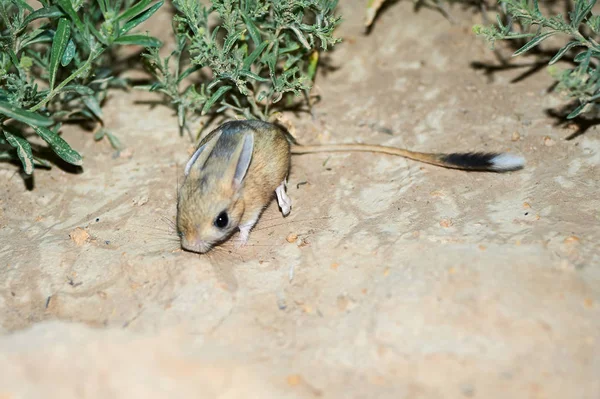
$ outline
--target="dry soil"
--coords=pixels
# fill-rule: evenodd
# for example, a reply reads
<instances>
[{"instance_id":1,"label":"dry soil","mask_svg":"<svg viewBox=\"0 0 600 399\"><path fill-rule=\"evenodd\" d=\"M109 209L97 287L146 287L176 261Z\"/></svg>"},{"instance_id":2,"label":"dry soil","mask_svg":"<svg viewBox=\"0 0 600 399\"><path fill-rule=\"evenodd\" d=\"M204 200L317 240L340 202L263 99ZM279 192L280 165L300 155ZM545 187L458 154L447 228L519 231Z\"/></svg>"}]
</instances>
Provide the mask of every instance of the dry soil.
<instances>
[{"instance_id":1,"label":"dry soil","mask_svg":"<svg viewBox=\"0 0 600 399\"><path fill-rule=\"evenodd\" d=\"M600 398L600 202L599 191L600 137L595 126L578 136L578 124L563 124L549 113L565 101L548 90L553 80L532 58L517 58L505 69L483 41L469 30L481 17L454 6L452 24L433 9L414 12L411 2L395 2L382 13L369 36L362 29L363 0L341 1L340 12L345 18L337 33L345 40L329 57L316 82L322 99L312 114L289 114L301 142L365 142L407 147L420 151L497 150L521 154L528 160L524 171L500 175L447 170L380 154L319 154L294 157L288 193L295 203L290 217L283 219L273 203L259 222L245 249L226 246L207 257L180 251L172 228L178 180L192 145L187 137L180 137L172 110L150 103L158 98L143 92L113 92L105 107L106 124L128 148L119 154L106 142L94 142L91 133L74 127L64 128L64 136L85 158L83 174L61 166L35 172L35 189L27 190L15 164L0 164L0 398L487 398ZM148 27L169 41L169 15L165 9Z\"/></svg>"}]
</instances>

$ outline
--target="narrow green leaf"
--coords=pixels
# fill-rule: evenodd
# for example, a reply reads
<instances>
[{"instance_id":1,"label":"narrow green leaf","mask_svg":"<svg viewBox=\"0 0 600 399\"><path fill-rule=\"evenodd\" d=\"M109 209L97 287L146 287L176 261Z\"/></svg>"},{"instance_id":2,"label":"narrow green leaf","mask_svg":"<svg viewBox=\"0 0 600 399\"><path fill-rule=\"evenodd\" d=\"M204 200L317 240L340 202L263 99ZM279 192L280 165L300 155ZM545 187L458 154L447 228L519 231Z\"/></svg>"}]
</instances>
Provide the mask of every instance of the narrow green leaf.
<instances>
[{"instance_id":1,"label":"narrow green leaf","mask_svg":"<svg viewBox=\"0 0 600 399\"><path fill-rule=\"evenodd\" d=\"M216 114L220 114L221 113L225 110L233 108L228 104L224 104L215 111Z\"/></svg>"},{"instance_id":2,"label":"narrow green leaf","mask_svg":"<svg viewBox=\"0 0 600 399\"><path fill-rule=\"evenodd\" d=\"M49 69L50 90L54 89L56 75L60 61L67 46L70 34L70 25L66 18L60 18L51 49Z\"/></svg>"},{"instance_id":3,"label":"narrow green leaf","mask_svg":"<svg viewBox=\"0 0 600 399\"><path fill-rule=\"evenodd\" d=\"M106 0L97 0L97 2L104 17L105 16L106 16L108 10L108 6L107 5Z\"/></svg>"},{"instance_id":4,"label":"narrow green leaf","mask_svg":"<svg viewBox=\"0 0 600 399\"><path fill-rule=\"evenodd\" d=\"M504 38L512 40L513 39L517 39L524 38L535 37L535 34L529 33L519 33L511 32L513 33L508 33L508 35Z\"/></svg>"},{"instance_id":5,"label":"narrow green leaf","mask_svg":"<svg viewBox=\"0 0 600 399\"><path fill-rule=\"evenodd\" d=\"M65 14L56 6L49 6L51 7L46 7L38 9L39 10L34 11L25 18L22 25L27 25L31 22L37 19L46 18L50 19L63 16Z\"/></svg>"},{"instance_id":6,"label":"narrow green leaf","mask_svg":"<svg viewBox=\"0 0 600 399\"><path fill-rule=\"evenodd\" d=\"M97 40L105 46L109 47L109 44L104 34L98 31L94 25L94 23L91 19L89 14L85 14L84 17L85 21L85 25L86 25L88 29Z\"/></svg>"},{"instance_id":7,"label":"narrow green leaf","mask_svg":"<svg viewBox=\"0 0 600 399\"><path fill-rule=\"evenodd\" d=\"M8 55L13 65L16 66L20 65L20 62L15 52L11 49L9 48L6 52ZM21 75L21 78L24 79L24 77L25 76Z\"/></svg>"},{"instance_id":8,"label":"narrow green leaf","mask_svg":"<svg viewBox=\"0 0 600 399\"><path fill-rule=\"evenodd\" d=\"M100 128L94 135L93 137L95 141L98 141L105 137L106 131L104 128Z\"/></svg>"},{"instance_id":9,"label":"narrow green leaf","mask_svg":"<svg viewBox=\"0 0 600 399\"><path fill-rule=\"evenodd\" d=\"M112 147L116 150L121 150L123 147L122 143L120 141L115 135L108 131L105 132L106 136L108 139Z\"/></svg>"},{"instance_id":10,"label":"narrow green leaf","mask_svg":"<svg viewBox=\"0 0 600 399\"><path fill-rule=\"evenodd\" d=\"M3 131L7 141L13 147L17 150L17 155L21 161L23 167L26 174L31 175L33 172L34 167L33 156L30 144L22 137L18 135L8 132L4 127Z\"/></svg>"},{"instance_id":11,"label":"narrow green leaf","mask_svg":"<svg viewBox=\"0 0 600 399\"><path fill-rule=\"evenodd\" d=\"M574 109L566 118L568 119L572 119L576 117L583 112L588 103L586 102L584 102Z\"/></svg>"},{"instance_id":12,"label":"narrow green leaf","mask_svg":"<svg viewBox=\"0 0 600 399\"><path fill-rule=\"evenodd\" d=\"M301 30L296 26L292 25L288 28L291 29L296 35L296 36L300 42L305 48L307 50L311 50L311 47Z\"/></svg>"},{"instance_id":13,"label":"narrow green leaf","mask_svg":"<svg viewBox=\"0 0 600 399\"><path fill-rule=\"evenodd\" d=\"M131 87L131 80L128 78L121 78L111 77L108 81L108 87L113 88L119 88L127 90Z\"/></svg>"},{"instance_id":14,"label":"narrow green leaf","mask_svg":"<svg viewBox=\"0 0 600 399\"><path fill-rule=\"evenodd\" d=\"M242 70L238 73L241 75L248 77L257 81L264 82L268 82L271 80L270 79L262 77L256 74L249 71Z\"/></svg>"},{"instance_id":15,"label":"narrow green leaf","mask_svg":"<svg viewBox=\"0 0 600 399\"><path fill-rule=\"evenodd\" d=\"M125 45L137 45L147 47L160 47L163 43L161 41L153 37L141 34L133 34L121 36L114 41L114 43Z\"/></svg>"},{"instance_id":16,"label":"narrow green leaf","mask_svg":"<svg viewBox=\"0 0 600 399\"><path fill-rule=\"evenodd\" d=\"M228 53L231 49L235 43L241 36L244 32L243 30L236 32L233 34L228 34L228 38L224 41L223 50L224 53Z\"/></svg>"},{"instance_id":17,"label":"narrow green leaf","mask_svg":"<svg viewBox=\"0 0 600 399\"><path fill-rule=\"evenodd\" d=\"M0 101L0 113L8 117L30 125L50 126L55 122L51 119L43 116L14 106L4 101Z\"/></svg>"},{"instance_id":18,"label":"narrow green leaf","mask_svg":"<svg viewBox=\"0 0 600 399\"><path fill-rule=\"evenodd\" d=\"M581 52L575 55L574 59L572 59L576 62L580 62L584 60L588 55L589 54L589 50L587 50L582 52Z\"/></svg>"},{"instance_id":19,"label":"narrow green leaf","mask_svg":"<svg viewBox=\"0 0 600 399\"><path fill-rule=\"evenodd\" d=\"M600 52L591 50L587 50L577 54L574 58L575 63L576 62L581 62L587 59L589 60L590 57L594 57L596 58L600 57Z\"/></svg>"},{"instance_id":20,"label":"narrow green leaf","mask_svg":"<svg viewBox=\"0 0 600 399\"><path fill-rule=\"evenodd\" d=\"M120 34L122 35L128 32L149 18L164 4L164 0L162 0L157 3L151 7L144 11L144 12L128 21L120 30Z\"/></svg>"},{"instance_id":21,"label":"narrow green leaf","mask_svg":"<svg viewBox=\"0 0 600 399\"><path fill-rule=\"evenodd\" d=\"M573 42L570 42L558 51L556 55L549 61L549 65L551 65L555 63L559 60L572 48L578 45L582 45L581 43L576 41L571 41Z\"/></svg>"},{"instance_id":22,"label":"narrow green leaf","mask_svg":"<svg viewBox=\"0 0 600 399\"><path fill-rule=\"evenodd\" d=\"M212 32L211 36L211 40L212 42L216 42L217 40L217 36L219 31L221 27L222 26L217 25Z\"/></svg>"},{"instance_id":23,"label":"narrow green leaf","mask_svg":"<svg viewBox=\"0 0 600 399\"><path fill-rule=\"evenodd\" d=\"M22 0L17 0L17 2L21 7L26 9L30 12L34 12L33 6L32 8L26 1Z\"/></svg>"},{"instance_id":24,"label":"narrow green leaf","mask_svg":"<svg viewBox=\"0 0 600 399\"><path fill-rule=\"evenodd\" d=\"M194 65L190 67L189 67L182 73L180 75L177 80L177 83L179 83L188 76L192 73L202 68L201 67L200 65Z\"/></svg>"},{"instance_id":25,"label":"narrow green leaf","mask_svg":"<svg viewBox=\"0 0 600 399\"><path fill-rule=\"evenodd\" d=\"M95 119L95 117L93 113L87 109L79 109L79 110L73 113L74 114L78 114L83 115L86 119L93 120Z\"/></svg>"},{"instance_id":26,"label":"narrow green leaf","mask_svg":"<svg viewBox=\"0 0 600 399\"><path fill-rule=\"evenodd\" d=\"M153 85L135 85L137 86L133 86L134 91L135 90L152 91L151 88L152 90Z\"/></svg>"},{"instance_id":27,"label":"narrow green leaf","mask_svg":"<svg viewBox=\"0 0 600 399\"><path fill-rule=\"evenodd\" d=\"M496 21L498 26L501 32L502 31L504 30L504 24L503 26L502 20L499 14L496 14Z\"/></svg>"},{"instance_id":28,"label":"narrow green leaf","mask_svg":"<svg viewBox=\"0 0 600 399\"><path fill-rule=\"evenodd\" d=\"M87 31L84 24L78 16L76 12L73 8L70 0L56 0L61 9L66 13L77 27L79 32L83 33Z\"/></svg>"},{"instance_id":29,"label":"narrow green leaf","mask_svg":"<svg viewBox=\"0 0 600 399\"><path fill-rule=\"evenodd\" d=\"M275 83L276 70L277 58L277 48L276 50L277 45L276 45L274 50L263 55L262 60L264 62L268 65L270 73L271 78L272 76L273 83Z\"/></svg>"},{"instance_id":30,"label":"narrow green leaf","mask_svg":"<svg viewBox=\"0 0 600 399\"><path fill-rule=\"evenodd\" d=\"M264 49L268 46L269 42L270 41L264 41L264 42L257 46L253 52L244 60L242 68L244 70L250 70L251 65L254 63L256 59L260 56Z\"/></svg>"},{"instance_id":31,"label":"narrow green leaf","mask_svg":"<svg viewBox=\"0 0 600 399\"><path fill-rule=\"evenodd\" d=\"M294 43L289 44L288 47L281 48L279 51L279 54L286 54L286 53L295 51L301 48L301 47L298 43L292 42Z\"/></svg>"},{"instance_id":32,"label":"narrow green leaf","mask_svg":"<svg viewBox=\"0 0 600 399\"><path fill-rule=\"evenodd\" d=\"M69 39L67 46L65 50L61 59L61 65L64 67L68 66L74 57L76 52L76 48L74 43L72 39Z\"/></svg>"},{"instance_id":33,"label":"narrow green leaf","mask_svg":"<svg viewBox=\"0 0 600 399\"><path fill-rule=\"evenodd\" d=\"M539 7L538 0L533 0L534 7L534 11L537 16L541 16L541 13Z\"/></svg>"},{"instance_id":34,"label":"narrow green leaf","mask_svg":"<svg viewBox=\"0 0 600 399\"><path fill-rule=\"evenodd\" d=\"M101 120L103 116L101 108L99 103L97 99L93 96L87 96L82 99L87 107L97 118Z\"/></svg>"},{"instance_id":35,"label":"narrow green leaf","mask_svg":"<svg viewBox=\"0 0 600 399\"><path fill-rule=\"evenodd\" d=\"M46 168L51 168L51 164L47 161L38 157L34 156L33 155L34 164L37 166L42 166Z\"/></svg>"},{"instance_id":36,"label":"narrow green leaf","mask_svg":"<svg viewBox=\"0 0 600 399\"><path fill-rule=\"evenodd\" d=\"M41 30L41 29L33 32L25 38L23 40L19 45L19 49L21 49L36 43L47 42L51 42L54 36L53 32L49 30Z\"/></svg>"},{"instance_id":37,"label":"narrow green leaf","mask_svg":"<svg viewBox=\"0 0 600 399\"><path fill-rule=\"evenodd\" d=\"M541 43L542 41L551 36L557 32L547 32L537 37L536 37L527 43L515 52L512 56L517 56L522 54Z\"/></svg>"},{"instance_id":38,"label":"narrow green leaf","mask_svg":"<svg viewBox=\"0 0 600 399\"><path fill-rule=\"evenodd\" d=\"M588 13L590 13L596 2L596 0L590 0L590 3L586 5L583 9L582 8L576 17L576 18L571 21L571 25L574 29L579 30L579 27L582 21L584 20ZM582 1L586 1L584 0L579 0Z\"/></svg>"},{"instance_id":39,"label":"narrow green leaf","mask_svg":"<svg viewBox=\"0 0 600 399\"><path fill-rule=\"evenodd\" d=\"M590 103L599 99L600 99L600 93L598 93L594 95L588 99L588 103Z\"/></svg>"},{"instance_id":40,"label":"narrow green leaf","mask_svg":"<svg viewBox=\"0 0 600 399\"><path fill-rule=\"evenodd\" d=\"M69 144L56 133L49 129L43 127L37 126L31 126L34 130L43 140L47 142L55 153L61 158L67 162L74 165L82 165L83 162L80 154L71 148Z\"/></svg>"},{"instance_id":41,"label":"narrow green leaf","mask_svg":"<svg viewBox=\"0 0 600 399\"><path fill-rule=\"evenodd\" d=\"M209 91L211 90L218 85L221 84L223 79L225 79L225 78L222 74L221 76L214 79L213 80L207 87L207 88ZM205 94L203 93L202 93L203 95Z\"/></svg>"},{"instance_id":42,"label":"narrow green leaf","mask_svg":"<svg viewBox=\"0 0 600 399\"><path fill-rule=\"evenodd\" d=\"M128 20L136 16L144 10L152 1L153 0L142 0L134 6L126 10L114 20L118 21Z\"/></svg>"},{"instance_id":43,"label":"narrow green leaf","mask_svg":"<svg viewBox=\"0 0 600 399\"><path fill-rule=\"evenodd\" d=\"M53 118L57 119L55 120L60 120L69 116L70 114L71 116L71 112L64 110L60 111L57 111L53 112Z\"/></svg>"},{"instance_id":44,"label":"narrow green leaf","mask_svg":"<svg viewBox=\"0 0 600 399\"><path fill-rule=\"evenodd\" d=\"M204 105L201 112L201 115L205 115L210 109L212 106L221 96L232 88L231 86L223 86L218 89Z\"/></svg>"},{"instance_id":45,"label":"narrow green leaf","mask_svg":"<svg viewBox=\"0 0 600 399\"><path fill-rule=\"evenodd\" d=\"M582 70L587 71L590 63L593 52L592 50L588 50L584 58L578 68L579 68Z\"/></svg>"},{"instance_id":46,"label":"narrow green leaf","mask_svg":"<svg viewBox=\"0 0 600 399\"><path fill-rule=\"evenodd\" d=\"M75 92L83 96L90 96L95 94L94 90L86 86L80 85L69 85L64 87L61 91L62 92Z\"/></svg>"},{"instance_id":47,"label":"narrow green leaf","mask_svg":"<svg viewBox=\"0 0 600 399\"><path fill-rule=\"evenodd\" d=\"M293 56L289 55L287 60L286 61L283 66L283 71L287 70L297 63L301 60L303 56L302 54L297 54L299 55Z\"/></svg>"},{"instance_id":48,"label":"narrow green leaf","mask_svg":"<svg viewBox=\"0 0 600 399\"><path fill-rule=\"evenodd\" d=\"M255 46L259 46L261 42L261 37L260 32L254 23L251 18L244 14L242 17L248 29L248 31L255 45Z\"/></svg>"}]
</instances>

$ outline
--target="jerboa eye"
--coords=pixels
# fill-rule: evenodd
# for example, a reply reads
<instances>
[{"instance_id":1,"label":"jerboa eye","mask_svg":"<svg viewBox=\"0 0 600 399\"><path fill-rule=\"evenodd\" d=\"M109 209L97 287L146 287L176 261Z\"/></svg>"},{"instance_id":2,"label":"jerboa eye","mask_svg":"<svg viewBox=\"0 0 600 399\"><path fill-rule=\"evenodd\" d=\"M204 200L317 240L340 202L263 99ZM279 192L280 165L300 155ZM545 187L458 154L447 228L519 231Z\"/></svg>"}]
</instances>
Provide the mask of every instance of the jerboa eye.
<instances>
[{"instance_id":1,"label":"jerboa eye","mask_svg":"<svg viewBox=\"0 0 600 399\"><path fill-rule=\"evenodd\" d=\"M222 211L216 218L214 222L214 225L218 228L222 229L228 226L229 219L226 211Z\"/></svg>"}]
</instances>

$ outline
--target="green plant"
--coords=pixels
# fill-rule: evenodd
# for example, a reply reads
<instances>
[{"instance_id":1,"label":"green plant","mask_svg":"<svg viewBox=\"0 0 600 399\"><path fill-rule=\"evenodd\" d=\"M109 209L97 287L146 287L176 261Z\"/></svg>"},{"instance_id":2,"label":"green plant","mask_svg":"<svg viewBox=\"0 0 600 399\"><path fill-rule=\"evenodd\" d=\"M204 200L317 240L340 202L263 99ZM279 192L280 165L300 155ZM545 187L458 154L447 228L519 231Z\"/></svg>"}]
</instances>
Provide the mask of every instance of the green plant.
<instances>
[{"instance_id":1,"label":"green plant","mask_svg":"<svg viewBox=\"0 0 600 399\"><path fill-rule=\"evenodd\" d=\"M123 80L111 75L111 68L115 59L115 48L120 45L136 45L148 47L159 47L161 42L145 34L131 34L133 29L148 18L163 4L163 0L151 6L152 0L40 0L41 7L36 10L23 0L0 0L0 159L20 159L26 173L31 175L35 164L49 166L48 162L35 155L27 135L31 130L45 141L60 158L74 165L80 165L83 158L58 134L61 124L68 121L102 121L101 104L108 88L126 84Z\"/></svg>"},{"instance_id":2,"label":"green plant","mask_svg":"<svg viewBox=\"0 0 600 399\"><path fill-rule=\"evenodd\" d=\"M596 40L600 31L600 16L591 12L597 0L575 0L572 9L568 14L568 21L560 14L548 17L541 12L537 0L501 0L511 21L519 23L522 29L515 31L513 23L504 24L499 16L497 20L497 25L488 27L477 25L473 28L475 33L484 37L493 45L498 40L528 39L524 45L514 52L513 56L518 56L534 48L550 37L560 34L570 37L570 41L563 46L549 61L549 66L554 64L573 49L584 48L574 56L575 67L560 71L554 67L550 68L550 72L557 81L556 89L579 103L566 118L571 119L582 113L589 105L597 107L597 101L600 97L600 45Z\"/></svg>"},{"instance_id":3,"label":"green plant","mask_svg":"<svg viewBox=\"0 0 600 399\"><path fill-rule=\"evenodd\" d=\"M177 47L168 57L161 59L157 49L150 49L146 56L150 70L156 80L154 84L143 88L153 91L161 92L168 97L178 114L180 128L184 128L189 115L195 112L205 115L209 113L231 112L250 118L268 119L276 107L292 106L296 102L293 96L308 95L314 78L318 60L318 47L325 51L340 40L333 37L333 31L341 19L333 15L337 0L213 0L211 6L203 6L196 0L173 0L177 13L172 23Z\"/></svg>"}]
</instances>

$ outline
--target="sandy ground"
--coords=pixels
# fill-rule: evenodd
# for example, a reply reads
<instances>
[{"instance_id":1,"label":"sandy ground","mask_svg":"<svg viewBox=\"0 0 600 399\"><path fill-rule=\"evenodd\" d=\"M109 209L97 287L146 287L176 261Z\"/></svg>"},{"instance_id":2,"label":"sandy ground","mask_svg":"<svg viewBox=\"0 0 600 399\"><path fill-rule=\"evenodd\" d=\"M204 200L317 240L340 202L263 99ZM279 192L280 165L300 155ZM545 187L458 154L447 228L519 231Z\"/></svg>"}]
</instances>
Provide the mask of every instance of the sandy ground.
<instances>
[{"instance_id":1,"label":"sandy ground","mask_svg":"<svg viewBox=\"0 0 600 399\"><path fill-rule=\"evenodd\" d=\"M176 188L191 145L187 137L180 137L171 110L146 103L157 98L142 92L114 92L105 109L107 125L128 147L120 156L105 142L94 142L89 132L65 128L65 138L86 157L83 174L59 167L35 172L35 190L26 190L14 164L0 164L0 330L0 398L193 398L600 398L600 202L599 191L600 137L595 127L571 140L564 140L578 130L576 125L561 125L545 111L564 103L557 95L545 93L552 81L544 69L528 77L533 59L515 59L521 67L502 70L485 43L471 35L470 28L480 18L453 8L454 25L430 9L414 13L409 2L396 3L382 14L369 37L362 32L362 0L342 3L345 20L337 33L346 40L330 57L331 70L319 76L318 85L323 98L312 117L306 114L288 115L296 124L298 140L306 143L355 141L403 146L422 151L503 150L525 155L528 167L521 172L499 175L447 170L383 155L363 154L309 155L294 157L289 193L295 204L291 215L284 220L273 203L258 224L246 249L225 247L208 257L180 251L170 222L175 215ZM472 63L488 64L489 70L473 68Z\"/></svg>"}]
</instances>

